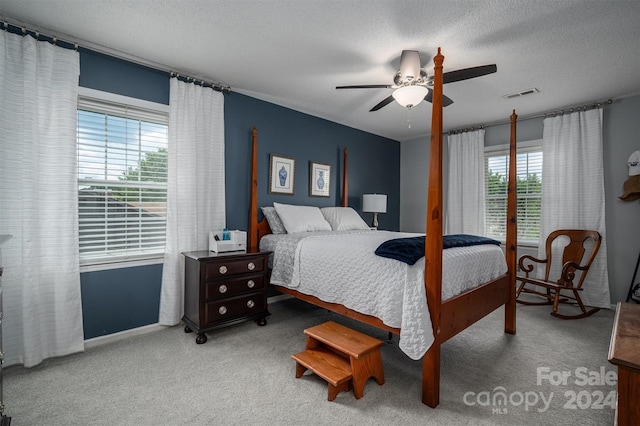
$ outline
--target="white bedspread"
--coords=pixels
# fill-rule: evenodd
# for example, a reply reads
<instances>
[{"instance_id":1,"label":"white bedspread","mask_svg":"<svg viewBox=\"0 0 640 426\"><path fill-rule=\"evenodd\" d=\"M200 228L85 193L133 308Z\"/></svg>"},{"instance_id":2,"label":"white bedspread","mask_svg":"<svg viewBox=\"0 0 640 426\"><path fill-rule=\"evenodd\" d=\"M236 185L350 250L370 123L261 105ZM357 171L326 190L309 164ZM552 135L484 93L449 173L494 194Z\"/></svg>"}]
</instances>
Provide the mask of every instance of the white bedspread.
<instances>
[{"instance_id":1,"label":"white bedspread","mask_svg":"<svg viewBox=\"0 0 640 426\"><path fill-rule=\"evenodd\" d=\"M324 301L341 304L360 313L375 316L388 326L401 329L399 347L411 358L416 360L421 358L433 342L432 327L428 310L424 285L424 257L413 265L375 255L375 249L383 242L391 239L421 235L383 231L344 231L333 232L267 235L261 240L260 249L274 251L271 283L294 288L302 293L315 296ZM506 273L507 267L502 250L497 245L484 245L443 250L443 301Z\"/></svg>"}]
</instances>

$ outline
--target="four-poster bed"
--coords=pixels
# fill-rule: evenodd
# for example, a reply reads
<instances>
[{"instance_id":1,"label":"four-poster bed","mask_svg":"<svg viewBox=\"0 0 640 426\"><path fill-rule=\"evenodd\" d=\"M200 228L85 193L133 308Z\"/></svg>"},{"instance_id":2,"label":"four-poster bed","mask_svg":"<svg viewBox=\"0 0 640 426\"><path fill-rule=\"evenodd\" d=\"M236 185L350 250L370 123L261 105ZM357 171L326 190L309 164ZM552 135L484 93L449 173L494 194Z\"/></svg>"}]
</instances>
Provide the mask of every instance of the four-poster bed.
<instances>
[{"instance_id":1,"label":"four-poster bed","mask_svg":"<svg viewBox=\"0 0 640 426\"><path fill-rule=\"evenodd\" d=\"M422 402L435 409L439 402L440 362L440 345L463 330L501 306L505 306L504 331L514 335L516 331L515 304L516 223L515 174L516 113L511 114L511 131L505 255L507 272L443 301L442 272L443 254L442 217L442 66L444 58L438 48L438 53L434 59L435 69L432 102L432 115L426 234L423 278L426 295L426 302L433 332L433 341L422 358ZM348 308L342 304L326 302L320 298L286 286L274 285L277 290L326 309L395 334L401 334L401 328L387 326L380 318ZM258 222L257 177L257 131L254 127L253 134L249 235L249 251L258 251L258 241L271 232L266 219ZM345 147L343 161L342 206L347 207L347 151Z\"/></svg>"}]
</instances>

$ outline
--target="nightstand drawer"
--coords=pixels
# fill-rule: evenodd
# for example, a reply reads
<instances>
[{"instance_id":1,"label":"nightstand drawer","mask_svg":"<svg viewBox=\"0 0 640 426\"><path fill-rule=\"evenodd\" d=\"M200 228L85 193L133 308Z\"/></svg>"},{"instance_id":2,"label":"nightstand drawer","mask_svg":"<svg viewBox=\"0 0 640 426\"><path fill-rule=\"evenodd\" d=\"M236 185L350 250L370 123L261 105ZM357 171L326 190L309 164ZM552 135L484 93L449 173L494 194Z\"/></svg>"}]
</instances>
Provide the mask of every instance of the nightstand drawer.
<instances>
[{"instance_id":1,"label":"nightstand drawer","mask_svg":"<svg viewBox=\"0 0 640 426\"><path fill-rule=\"evenodd\" d=\"M250 257L248 258L238 258L218 259L215 261L207 262L205 268L205 280L215 279L231 275L243 274L257 272L262 272L264 269L264 261L262 257Z\"/></svg>"},{"instance_id":2,"label":"nightstand drawer","mask_svg":"<svg viewBox=\"0 0 640 426\"><path fill-rule=\"evenodd\" d=\"M260 293L255 293L246 296L209 302L205 303L205 323L210 324L232 319L236 317L258 314L266 310L266 298Z\"/></svg>"},{"instance_id":3,"label":"nightstand drawer","mask_svg":"<svg viewBox=\"0 0 640 426\"><path fill-rule=\"evenodd\" d=\"M204 289L205 293L205 300L207 301L215 299L227 298L236 295L249 292L254 292L257 290L262 290L264 287L264 274L255 274L253 275L246 275L238 277L234 276L227 279L220 279L214 282L207 282Z\"/></svg>"}]
</instances>

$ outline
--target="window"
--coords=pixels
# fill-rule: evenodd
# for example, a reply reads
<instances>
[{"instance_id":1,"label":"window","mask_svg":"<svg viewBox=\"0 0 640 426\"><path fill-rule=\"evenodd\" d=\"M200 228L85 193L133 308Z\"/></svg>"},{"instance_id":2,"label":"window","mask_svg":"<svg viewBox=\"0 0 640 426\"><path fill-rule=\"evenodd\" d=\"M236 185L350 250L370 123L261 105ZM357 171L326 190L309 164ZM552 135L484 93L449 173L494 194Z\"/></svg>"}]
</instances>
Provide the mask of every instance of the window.
<instances>
[{"instance_id":1,"label":"window","mask_svg":"<svg viewBox=\"0 0 640 426\"><path fill-rule=\"evenodd\" d=\"M518 243L539 244L542 185L542 164L543 158L541 141L532 141L519 144L516 161ZM507 148L496 149L488 146L485 152L485 185L486 235L502 241L506 240L506 214L509 152Z\"/></svg>"},{"instance_id":2,"label":"window","mask_svg":"<svg viewBox=\"0 0 640 426\"><path fill-rule=\"evenodd\" d=\"M82 264L92 264L162 257L165 245L166 224L168 117L166 110L158 111L146 108L81 96L78 101L77 124L80 259Z\"/></svg>"}]
</instances>

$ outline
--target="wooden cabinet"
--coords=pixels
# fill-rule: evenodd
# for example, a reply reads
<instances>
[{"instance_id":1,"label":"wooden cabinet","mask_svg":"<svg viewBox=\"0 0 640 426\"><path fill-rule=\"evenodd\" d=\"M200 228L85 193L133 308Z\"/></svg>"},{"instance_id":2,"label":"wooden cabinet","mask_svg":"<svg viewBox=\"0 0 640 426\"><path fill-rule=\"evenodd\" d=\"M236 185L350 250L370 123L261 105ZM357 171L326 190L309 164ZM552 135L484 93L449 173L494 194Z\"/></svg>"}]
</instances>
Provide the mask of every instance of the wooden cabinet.
<instances>
[{"instance_id":1,"label":"wooden cabinet","mask_svg":"<svg viewBox=\"0 0 640 426\"><path fill-rule=\"evenodd\" d=\"M240 252L218 253L207 251L184 252L185 262L185 281L184 312L185 332L193 332L197 334L196 343L202 344L207 341L206 332L254 319L260 326L266 325L266 318L269 314L267 303L268 271L267 263L270 252L250 253Z\"/></svg>"},{"instance_id":2,"label":"wooden cabinet","mask_svg":"<svg viewBox=\"0 0 640 426\"><path fill-rule=\"evenodd\" d=\"M640 305L629 303L618 303L614 323L608 356L609 362L618 367L618 400L616 422L617 426L637 425L640 418L640 378Z\"/></svg>"}]
</instances>

